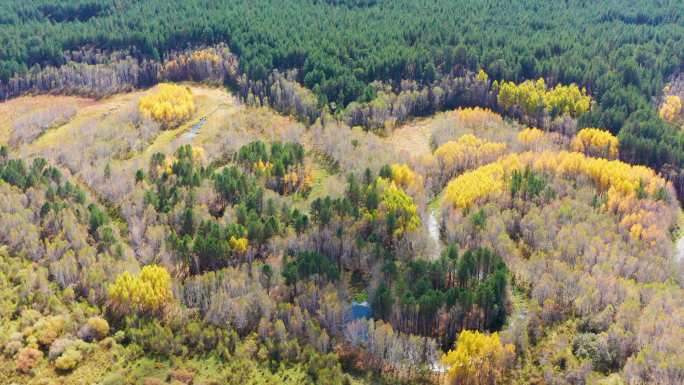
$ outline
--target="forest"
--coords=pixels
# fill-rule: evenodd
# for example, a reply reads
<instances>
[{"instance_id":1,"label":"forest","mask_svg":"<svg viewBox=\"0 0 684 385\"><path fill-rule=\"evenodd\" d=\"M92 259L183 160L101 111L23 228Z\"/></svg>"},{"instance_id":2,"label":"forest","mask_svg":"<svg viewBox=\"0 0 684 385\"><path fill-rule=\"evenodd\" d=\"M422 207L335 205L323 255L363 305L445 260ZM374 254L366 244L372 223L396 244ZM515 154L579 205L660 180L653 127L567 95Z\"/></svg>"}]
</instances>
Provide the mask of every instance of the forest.
<instances>
[{"instance_id":1,"label":"forest","mask_svg":"<svg viewBox=\"0 0 684 385\"><path fill-rule=\"evenodd\" d=\"M632 2L627 0L550 2L539 0L517 0L512 2L466 1L374 1L266 0L254 2L234 1L143 1L82 0L55 4L50 0L6 1L0 15L0 95L14 95L11 78L26 78L48 67L59 67L69 63L109 63L123 59L129 65L144 68L178 51L197 46L225 43L239 59L239 72L253 82L272 84L273 71L286 74L315 95L314 110L326 109L341 114L353 103L387 103L387 93L400 95L407 92L438 87L445 91L444 81L483 69L493 80L520 81L543 78L552 85L576 83L595 99L594 108L578 122L582 127L602 127L621 137L623 159L663 170L679 186L684 187L684 179L677 170L684 166L683 135L653 113L653 99L658 97L671 76L681 70L684 52L684 11L677 0ZM368 126L384 125L387 120L427 114L465 104L493 107L480 100L455 100L399 114L395 105L389 115ZM153 73L136 75L135 85L145 86L155 81ZM52 90L62 82L43 81L41 86Z\"/></svg>"},{"instance_id":2,"label":"forest","mask_svg":"<svg viewBox=\"0 0 684 385\"><path fill-rule=\"evenodd\" d=\"M0 10L0 259L0 385L213 385L217 384L426 385L678 385L684 383L684 117L684 9L678 1L594 1L260 0L252 1L6 0Z\"/></svg>"}]
</instances>

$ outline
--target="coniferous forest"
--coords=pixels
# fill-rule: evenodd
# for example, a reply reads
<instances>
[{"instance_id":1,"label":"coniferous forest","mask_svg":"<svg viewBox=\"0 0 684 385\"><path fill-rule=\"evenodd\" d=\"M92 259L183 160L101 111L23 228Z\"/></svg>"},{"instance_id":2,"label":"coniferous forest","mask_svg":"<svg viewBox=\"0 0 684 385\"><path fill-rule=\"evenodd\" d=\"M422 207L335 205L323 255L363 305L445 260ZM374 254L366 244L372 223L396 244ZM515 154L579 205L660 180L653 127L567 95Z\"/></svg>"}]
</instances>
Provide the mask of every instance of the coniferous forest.
<instances>
[{"instance_id":1,"label":"coniferous forest","mask_svg":"<svg viewBox=\"0 0 684 385\"><path fill-rule=\"evenodd\" d=\"M0 6L0 265L0 385L426 384L473 385L676 385L684 383L684 87L684 4L675 0L510 0L147 0L2 0Z\"/></svg>"}]
</instances>

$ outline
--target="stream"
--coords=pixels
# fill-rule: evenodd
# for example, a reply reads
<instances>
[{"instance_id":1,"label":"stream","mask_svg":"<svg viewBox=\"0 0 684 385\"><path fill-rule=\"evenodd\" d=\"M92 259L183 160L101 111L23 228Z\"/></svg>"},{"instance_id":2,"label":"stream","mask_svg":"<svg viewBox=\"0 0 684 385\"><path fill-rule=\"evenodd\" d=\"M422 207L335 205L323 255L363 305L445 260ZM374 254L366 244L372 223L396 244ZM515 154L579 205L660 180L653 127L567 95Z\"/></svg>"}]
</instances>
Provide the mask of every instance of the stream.
<instances>
[{"instance_id":1,"label":"stream","mask_svg":"<svg viewBox=\"0 0 684 385\"><path fill-rule=\"evenodd\" d=\"M434 251L432 254L432 260L436 260L440 257L443 247L442 242L440 238L440 227L434 210L430 209L429 215L427 223L428 231L429 236L433 243Z\"/></svg>"},{"instance_id":2,"label":"stream","mask_svg":"<svg viewBox=\"0 0 684 385\"><path fill-rule=\"evenodd\" d=\"M207 118L208 117L204 116L194 125L193 125L189 131L182 135L182 139L186 139L190 140L194 138L197 135L204 124L206 122Z\"/></svg>"}]
</instances>

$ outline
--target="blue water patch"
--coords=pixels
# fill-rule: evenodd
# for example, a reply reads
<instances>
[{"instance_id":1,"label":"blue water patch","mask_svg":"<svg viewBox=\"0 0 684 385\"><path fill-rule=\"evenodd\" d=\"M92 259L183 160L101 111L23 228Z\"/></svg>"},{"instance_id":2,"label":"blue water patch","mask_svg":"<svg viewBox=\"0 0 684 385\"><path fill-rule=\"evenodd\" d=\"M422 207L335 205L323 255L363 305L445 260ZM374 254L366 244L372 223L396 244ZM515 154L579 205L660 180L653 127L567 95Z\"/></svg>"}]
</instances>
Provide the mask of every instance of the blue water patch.
<instances>
[{"instance_id":1,"label":"blue water patch","mask_svg":"<svg viewBox=\"0 0 684 385\"><path fill-rule=\"evenodd\" d=\"M205 115L196 124L192 126L190 130L181 137L184 139L192 139L197 135L207 119Z\"/></svg>"},{"instance_id":2,"label":"blue water patch","mask_svg":"<svg viewBox=\"0 0 684 385\"><path fill-rule=\"evenodd\" d=\"M359 303L360 302L352 302L351 310L352 320L362 319L364 318L369 319L372 315L372 310L370 306L367 301Z\"/></svg>"}]
</instances>

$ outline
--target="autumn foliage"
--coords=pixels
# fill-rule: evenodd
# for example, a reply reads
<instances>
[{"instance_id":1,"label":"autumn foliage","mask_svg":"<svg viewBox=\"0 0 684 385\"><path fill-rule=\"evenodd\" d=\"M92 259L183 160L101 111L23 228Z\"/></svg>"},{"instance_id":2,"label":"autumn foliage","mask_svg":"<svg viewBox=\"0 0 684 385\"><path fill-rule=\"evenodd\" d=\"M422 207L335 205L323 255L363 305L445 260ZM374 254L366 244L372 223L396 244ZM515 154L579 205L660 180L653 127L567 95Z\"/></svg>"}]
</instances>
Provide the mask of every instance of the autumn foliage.
<instances>
[{"instance_id":1,"label":"autumn foliage","mask_svg":"<svg viewBox=\"0 0 684 385\"><path fill-rule=\"evenodd\" d=\"M617 138L609 132L607 131L595 128L586 128L579 131L573 140L571 145L572 151L580 152L588 156L601 157L611 159L617 159L619 152L619 142Z\"/></svg>"},{"instance_id":2,"label":"autumn foliage","mask_svg":"<svg viewBox=\"0 0 684 385\"><path fill-rule=\"evenodd\" d=\"M470 108L461 108L455 111L455 119L457 124L466 128L477 129L483 129L494 126L499 125L503 123L503 118L498 114L486 108L476 107Z\"/></svg>"},{"instance_id":3,"label":"autumn foliage","mask_svg":"<svg viewBox=\"0 0 684 385\"><path fill-rule=\"evenodd\" d=\"M512 82L504 81L499 84L498 102L505 108L511 108L515 107L520 108L526 115L534 115L542 112L546 112L553 116L557 116L568 115L575 118L578 117L589 110L591 103L591 99L587 94L585 89L580 89L576 84L564 85L560 84L551 89L547 88L546 84L543 77L535 81L531 80L527 80L519 84Z\"/></svg>"},{"instance_id":4,"label":"autumn foliage","mask_svg":"<svg viewBox=\"0 0 684 385\"><path fill-rule=\"evenodd\" d=\"M522 144L531 146L538 142L542 140L545 134L542 130L535 128L526 128L518 133L517 138L518 142Z\"/></svg>"},{"instance_id":5,"label":"autumn foliage","mask_svg":"<svg viewBox=\"0 0 684 385\"><path fill-rule=\"evenodd\" d=\"M449 384L470 385L483 385L502 384L505 377L506 370L513 358L515 350L513 345L501 343L498 333L486 334L475 331L463 330L456 341L455 348L444 355L441 361L448 369Z\"/></svg>"},{"instance_id":6,"label":"autumn foliage","mask_svg":"<svg viewBox=\"0 0 684 385\"><path fill-rule=\"evenodd\" d=\"M388 217L388 222L392 224L391 227L393 235L400 236L408 232L416 230L420 224L420 219L418 216L416 206L411 196L407 195L405 191L399 187L393 182L383 183L380 207L382 212Z\"/></svg>"},{"instance_id":7,"label":"autumn foliage","mask_svg":"<svg viewBox=\"0 0 684 385\"><path fill-rule=\"evenodd\" d=\"M155 265L150 265L144 267L138 276L133 276L129 273L125 272L118 276L115 282L109 287L109 303L113 310L119 315L134 314L134 313L145 314L158 314L166 307L173 297L171 289L171 278L168 272L162 267Z\"/></svg>"},{"instance_id":8,"label":"autumn foliage","mask_svg":"<svg viewBox=\"0 0 684 385\"><path fill-rule=\"evenodd\" d=\"M481 139L471 134L460 136L457 140L446 142L435 150L434 155L437 161L437 169L438 179L444 183L450 178L465 170L471 169L495 160L502 155L503 155L507 147L506 143L491 142Z\"/></svg>"},{"instance_id":9,"label":"autumn foliage","mask_svg":"<svg viewBox=\"0 0 684 385\"><path fill-rule=\"evenodd\" d=\"M195 110L195 105L191 91L186 87L173 84L161 84L156 92L144 97L139 100L139 110L142 115L160 123L163 128L175 128L191 117Z\"/></svg>"},{"instance_id":10,"label":"autumn foliage","mask_svg":"<svg viewBox=\"0 0 684 385\"><path fill-rule=\"evenodd\" d=\"M565 178L587 178L599 191L608 192L608 198L635 195L643 195L654 196L665 192L667 183L651 169L643 166L633 166L621 161L587 157L582 153L565 151L557 152L546 151L538 153L527 152L519 154L511 154L495 162L463 174L449 182L445 190L445 201L457 208L467 208L479 199L487 196L492 193L503 191L506 185L506 179L515 170L521 170L528 167L536 171L547 172Z\"/></svg>"},{"instance_id":11,"label":"autumn foliage","mask_svg":"<svg viewBox=\"0 0 684 385\"><path fill-rule=\"evenodd\" d=\"M445 190L445 201L453 205L454 207L463 209L470 207L473 203L479 199L487 196L492 193L498 192L504 190L504 182L505 170L501 163L495 162L479 168L473 171L466 172L452 180L447 186Z\"/></svg>"},{"instance_id":12,"label":"autumn foliage","mask_svg":"<svg viewBox=\"0 0 684 385\"><path fill-rule=\"evenodd\" d=\"M43 357L43 353L39 350L31 347L26 347L20 351L17 357L16 362L16 366L17 370L23 373L28 373L39 364Z\"/></svg>"},{"instance_id":13,"label":"autumn foliage","mask_svg":"<svg viewBox=\"0 0 684 385\"><path fill-rule=\"evenodd\" d=\"M680 97L675 95L670 95L666 97L664 102L660 109L659 113L661 118L669 122L673 122L681 113L682 109L682 102Z\"/></svg>"},{"instance_id":14,"label":"autumn foliage","mask_svg":"<svg viewBox=\"0 0 684 385\"><path fill-rule=\"evenodd\" d=\"M422 182L422 178L411 169L408 165L404 164L394 164L389 167L391 168L392 180L398 185L404 188L408 188L413 187L418 183Z\"/></svg>"},{"instance_id":15,"label":"autumn foliage","mask_svg":"<svg viewBox=\"0 0 684 385\"><path fill-rule=\"evenodd\" d=\"M491 159L501 155L506 148L506 143L494 143L488 142L473 135L469 134L462 136L454 141L447 142L435 150L435 155L442 166L446 168L466 169L475 165L483 159Z\"/></svg>"}]
</instances>

